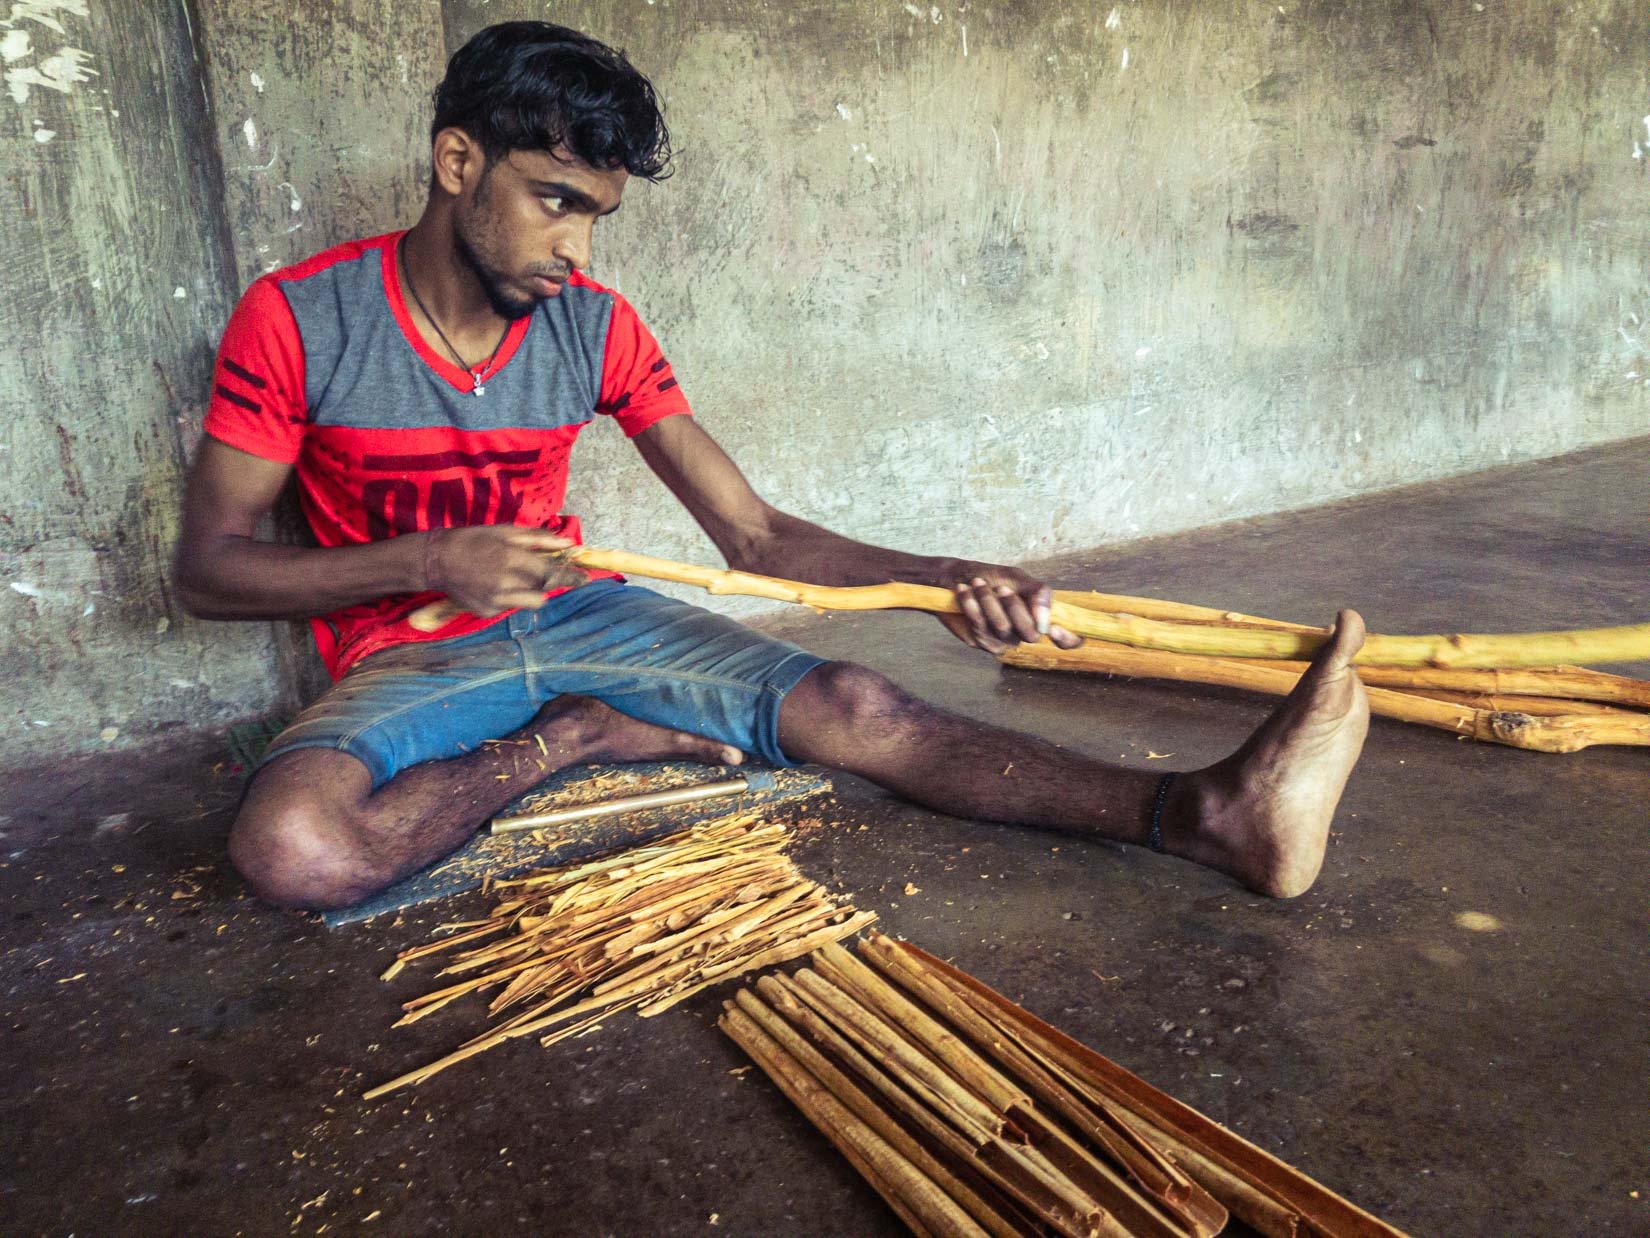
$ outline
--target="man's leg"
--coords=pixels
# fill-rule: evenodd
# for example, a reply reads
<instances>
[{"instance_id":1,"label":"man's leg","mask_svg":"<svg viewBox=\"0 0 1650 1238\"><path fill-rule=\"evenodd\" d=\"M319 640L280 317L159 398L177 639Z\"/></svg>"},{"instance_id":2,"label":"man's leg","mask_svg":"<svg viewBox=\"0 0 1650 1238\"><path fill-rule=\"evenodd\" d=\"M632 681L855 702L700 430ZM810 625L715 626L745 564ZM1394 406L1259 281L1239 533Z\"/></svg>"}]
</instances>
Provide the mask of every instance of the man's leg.
<instances>
[{"instance_id":1,"label":"man's leg","mask_svg":"<svg viewBox=\"0 0 1650 1238\"><path fill-rule=\"evenodd\" d=\"M315 910L348 906L459 847L493 813L561 767L586 763L684 759L735 765L744 758L737 749L706 739L638 721L588 698L564 696L547 703L527 726L469 755L411 765L373 793L371 776L364 762L336 748L306 747L280 754L257 774L230 834L231 860L260 897L278 904Z\"/></svg>"},{"instance_id":2,"label":"man's leg","mask_svg":"<svg viewBox=\"0 0 1650 1238\"><path fill-rule=\"evenodd\" d=\"M925 806L957 816L1007 822L1144 845L1160 773L1115 766L939 710L911 697L872 670L846 663L830 663L812 670L786 697L779 717L780 741L787 755L856 773ZM1331 817L1367 733L1369 701L1349 662L1362 644L1365 627L1356 612L1343 611L1331 638L1290 696L1233 755L1207 769L1185 772L1173 783L1162 820L1165 850L1228 874L1254 890L1277 897L1297 896L1311 886L1321 866Z\"/></svg>"}]
</instances>

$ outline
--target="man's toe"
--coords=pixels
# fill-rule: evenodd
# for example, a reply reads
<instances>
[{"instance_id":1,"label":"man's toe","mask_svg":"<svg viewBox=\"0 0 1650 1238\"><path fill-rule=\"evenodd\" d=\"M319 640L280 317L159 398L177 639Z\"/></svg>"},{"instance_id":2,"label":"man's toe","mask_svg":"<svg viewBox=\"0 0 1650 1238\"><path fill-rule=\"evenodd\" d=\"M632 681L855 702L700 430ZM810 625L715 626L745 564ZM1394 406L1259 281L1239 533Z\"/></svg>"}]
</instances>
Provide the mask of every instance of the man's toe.
<instances>
[{"instance_id":1,"label":"man's toe","mask_svg":"<svg viewBox=\"0 0 1650 1238\"><path fill-rule=\"evenodd\" d=\"M1327 646L1332 662L1343 663L1350 661L1363 646L1366 633L1364 621L1356 610L1344 609L1339 612Z\"/></svg>"}]
</instances>

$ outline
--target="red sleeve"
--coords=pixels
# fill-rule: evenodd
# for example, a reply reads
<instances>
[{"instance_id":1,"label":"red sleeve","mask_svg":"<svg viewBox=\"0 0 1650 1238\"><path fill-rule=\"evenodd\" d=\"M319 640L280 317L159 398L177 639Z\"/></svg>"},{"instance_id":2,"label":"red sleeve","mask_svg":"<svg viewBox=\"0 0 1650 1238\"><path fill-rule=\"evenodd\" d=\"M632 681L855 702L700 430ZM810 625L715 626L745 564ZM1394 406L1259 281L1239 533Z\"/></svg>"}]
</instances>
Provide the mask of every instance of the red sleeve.
<instances>
[{"instance_id":1,"label":"red sleeve","mask_svg":"<svg viewBox=\"0 0 1650 1238\"><path fill-rule=\"evenodd\" d=\"M613 416L627 437L633 437L665 417L692 412L669 364L660 351L657 341L624 297L614 294L614 305L605 346L601 392L596 410Z\"/></svg>"},{"instance_id":2,"label":"red sleeve","mask_svg":"<svg viewBox=\"0 0 1650 1238\"><path fill-rule=\"evenodd\" d=\"M221 340L204 427L206 433L233 447L270 460L293 464L298 458L307 421L303 348L296 322L276 281L266 277L255 282L244 294L231 317Z\"/></svg>"}]
</instances>

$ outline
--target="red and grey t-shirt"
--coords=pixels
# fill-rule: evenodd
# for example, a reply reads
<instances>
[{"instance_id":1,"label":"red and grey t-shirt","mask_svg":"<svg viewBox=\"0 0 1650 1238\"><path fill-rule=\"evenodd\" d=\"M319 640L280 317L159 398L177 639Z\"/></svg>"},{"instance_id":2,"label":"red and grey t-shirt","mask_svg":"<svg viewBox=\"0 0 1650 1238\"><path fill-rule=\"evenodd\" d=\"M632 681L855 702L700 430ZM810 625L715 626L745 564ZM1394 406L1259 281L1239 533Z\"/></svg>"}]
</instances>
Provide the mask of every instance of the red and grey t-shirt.
<instances>
[{"instance_id":1,"label":"red and grey t-shirt","mask_svg":"<svg viewBox=\"0 0 1650 1238\"><path fill-rule=\"evenodd\" d=\"M691 411L656 341L624 298L575 272L559 294L510 327L476 396L471 374L426 345L407 311L394 260L400 232L341 245L258 279L239 301L221 342L205 433L247 453L296 466L302 506L322 547L358 544L434 528L487 524L535 526L579 541L578 519L561 513L572 443L596 413L609 414L631 438L666 416ZM365 655L400 642L465 635L496 620L464 614L432 634L413 630L405 617L440 595L421 591L358 604L312 621L319 652L334 677Z\"/></svg>"}]
</instances>

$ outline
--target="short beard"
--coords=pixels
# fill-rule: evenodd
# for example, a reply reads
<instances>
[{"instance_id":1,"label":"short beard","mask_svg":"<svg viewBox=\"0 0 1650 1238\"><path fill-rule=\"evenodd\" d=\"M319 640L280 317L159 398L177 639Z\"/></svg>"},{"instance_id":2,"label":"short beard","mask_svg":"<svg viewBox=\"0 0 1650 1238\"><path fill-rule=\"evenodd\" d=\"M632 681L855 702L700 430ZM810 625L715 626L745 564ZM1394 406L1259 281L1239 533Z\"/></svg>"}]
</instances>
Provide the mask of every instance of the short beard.
<instances>
[{"instance_id":1,"label":"short beard","mask_svg":"<svg viewBox=\"0 0 1650 1238\"><path fill-rule=\"evenodd\" d=\"M484 264L461 227L455 226L454 233L456 250L460 258L476 277L493 311L502 318L512 322L530 316L540 303L538 298L516 298L506 292L499 274Z\"/></svg>"}]
</instances>

